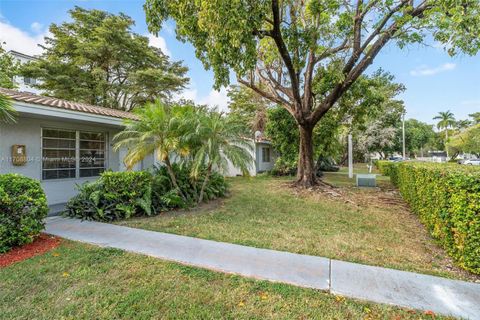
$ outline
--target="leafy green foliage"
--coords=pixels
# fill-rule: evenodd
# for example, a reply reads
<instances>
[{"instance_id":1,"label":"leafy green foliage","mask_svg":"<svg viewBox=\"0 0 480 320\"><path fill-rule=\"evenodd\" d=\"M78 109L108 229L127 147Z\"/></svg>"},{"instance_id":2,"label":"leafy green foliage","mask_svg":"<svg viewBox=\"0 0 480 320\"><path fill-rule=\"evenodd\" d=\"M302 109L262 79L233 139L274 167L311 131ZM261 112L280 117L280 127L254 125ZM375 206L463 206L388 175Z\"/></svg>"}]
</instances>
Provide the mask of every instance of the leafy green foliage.
<instances>
[{"instance_id":1,"label":"leafy green foliage","mask_svg":"<svg viewBox=\"0 0 480 320\"><path fill-rule=\"evenodd\" d=\"M1 94L0 95L0 122L12 123L16 122L16 121L15 117L17 113L14 108L13 108L9 99L5 96Z\"/></svg>"},{"instance_id":2,"label":"leafy green foliage","mask_svg":"<svg viewBox=\"0 0 480 320\"><path fill-rule=\"evenodd\" d=\"M478 124L473 126L466 129L451 137L447 147L457 153L460 152L475 154L480 156L480 124Z\"/></svg>"},{"instance_id":3,"label":"leafy green foliage","mask_svg":"<svg viewBox=\"0 0 480 320\"><path fill-rule=\"evenodd\" d=\"M263 98L248 87L241 85L232 85L228 91L228 97L230 98L229 111L228 116L236 119L246 127L250 129L252 133L257 131L264 132L265 130L267 117L266 113L271 104L269 101Z\"/></svg>"},{"instance_id":4,"label":"leafy green foliage","mask_svg":"<svg viewBox=\"0 0 480 320\"><path fill-rule=\"evenodd\" d=\"M16 85L13 80L14 76L18 75L19 69L19 64L10 54L6 53L2 47L2 43L0 43L0 87L11 89L16 88Z\"/></svg>"},{"instance_id":5,"label":"leafy green foliage","mask_svg":"<svg viewBox=\"0 0 480 320\"><path fill-rule=\"evenodd\" d=\"M16 174L5 174L0 176L0 253L4 253L13 247L32 242L35 238L44 228L44 224L43 219L47 216L48 208L45 194L42 189L39 181Z\"/></svg>"},{"instance_id":6,"label":"leafy green foliage","mask_svg":"<svg viewBox=\"0 0 480 320\"><path fill-rule=\"evenodd\" d=\"M152 179L151 174L144 172L130 172L104 172L99 179L93 182L88 182L78 186L79 193L67 203L65 214L67 216L89 220L110 221L142 215L152 215L152 195L151 185Z\"/></svg>"},{"instance_id":7,"label":"leafy green foliage","mask_svg":"<svg viewBox=\"0 0 480 320\"><path fill-rule=\"evenodd\" d=\"M198 198L198 192L205 178L195 180L190 177L190 168L184 167L174 164L172 167L183 195L187 195L185 199L180 196L169 175L166 167L162 166L154 169L152 173L143 171L137 172L132 171L122 172L104 172L99 179L93 182L88 182L78 186L79 193L67 203L65 214L67 216L88 220L109 221L128 219L134 217L155 215L168 210L187 207L195 204ZM223 176L213 172L205 188L205 199L209 200L225 196L227 190L227 186Z\"/></svg>"},{"instance_id":8,"label":"leafy green foliage","mask_svg":"<svg viewBox=\"0 0 480 320\"><path fill-rule=\"evenodd\" d=\"M415 119L409 119L405 121L405 140L407 153L408 152L412 154L416 153L418 154L422 149L433 144L435 137L435 133L431 125L422 122ZM398 144L402 141L401 136L401 131L399 130L396 141L398 141ZM400 145L398 145L396 150L400 150L402 149Z\"/></svg>"},{"instance_id":9,"label":"leafy green foliage","mask_svg":"<svg viewBox=\"0 0 480 320\"><path fill-rule=\"evenodd\" d=\"M403 197L409 204L414 212L418 214L422 222L426 225L430 232L462 267L480 275L480 168L462 166L455 164L407 163L388 164L380 161L379 165L382 171L389 175L393 183L398 186Z\"/></svg>"},{"instance_id":10,"label":"leafy green foliage","mask_svg":"<svg viewBox=\"0 0 480 320\"><path fill-rule=\"evenodd\" d=\"M158 98L166 98L184 88L189 79L184 76L187 70L180 62L172 62L157 48L150 46L148 38L132 32L134 21L124 14L115 15L99 10L88 10L76 7L70 11L71 21L60 24L52 24L49 29L51 36L46 38L46 44L39 61L33 62L22 67L22 74L41 80L35 86L55 97L118 109L128 110Z\"/></svg>"}]
</instances>

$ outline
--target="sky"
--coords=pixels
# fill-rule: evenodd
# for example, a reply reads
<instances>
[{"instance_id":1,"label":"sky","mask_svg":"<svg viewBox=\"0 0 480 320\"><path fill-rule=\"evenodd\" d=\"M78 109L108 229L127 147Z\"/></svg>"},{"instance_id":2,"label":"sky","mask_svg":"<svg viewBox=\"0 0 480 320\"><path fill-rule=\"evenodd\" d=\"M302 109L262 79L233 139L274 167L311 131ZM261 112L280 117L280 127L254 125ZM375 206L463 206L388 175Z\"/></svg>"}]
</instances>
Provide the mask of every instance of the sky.
<instances>
[{"instance_id":1,"label":"sky","mask_svg":"<svg viewBox=\"0 0 480 320\"><path fill-rule=\"evenodd\" d=\"M182 60L189 69L188 75L191 80L189 86L181 95L198 103L218 106L227 111L228 100L226 87L218 91L213 89L213 73L209 70L205 70L202 64L195 56L194 48L189 44L176 40L173 21L169 21L164 25L158 37L148 34L142 0L78 0L0 0L0 40L6 42L5 48L29 54L40 54L42 49L36 45L43 42L43 37L48 34L48 26L52 23L59 23L70 20L68 13L75 5L89 9L99 9L114 13L124 12L137 22L132 31L149 37L151 45L161 48L173 60ZM398 97L406 102L407 118L414 118L429 123L435 123L432 119L439 111L451 110L458 119L466 119L470 113L480 112L480 54L474 57L462 55L451 58L439 45L415 45L402 50L391 44L384 49L369 68L368 73L380 68L393 74L397 82L404 83L407 91Z\"/></svg>"}]
</instances>

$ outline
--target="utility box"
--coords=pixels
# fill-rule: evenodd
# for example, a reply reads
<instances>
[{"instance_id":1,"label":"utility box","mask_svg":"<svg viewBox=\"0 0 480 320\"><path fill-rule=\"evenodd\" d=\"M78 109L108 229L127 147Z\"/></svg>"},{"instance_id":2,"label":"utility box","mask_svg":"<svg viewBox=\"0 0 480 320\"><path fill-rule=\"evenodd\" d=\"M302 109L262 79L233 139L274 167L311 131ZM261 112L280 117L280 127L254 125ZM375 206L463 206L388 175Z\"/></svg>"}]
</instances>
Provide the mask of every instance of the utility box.
<instances>
[{"instance_id":1,"label":"utility box","mask_svg":"<svg viewBox=\"0 0 480 320\"><path fill-rule=\"evenodd\" d=\"M376 174L357 174L356 177L356 183L357 187L376 187Z\"/></svg>"}]
</instances>

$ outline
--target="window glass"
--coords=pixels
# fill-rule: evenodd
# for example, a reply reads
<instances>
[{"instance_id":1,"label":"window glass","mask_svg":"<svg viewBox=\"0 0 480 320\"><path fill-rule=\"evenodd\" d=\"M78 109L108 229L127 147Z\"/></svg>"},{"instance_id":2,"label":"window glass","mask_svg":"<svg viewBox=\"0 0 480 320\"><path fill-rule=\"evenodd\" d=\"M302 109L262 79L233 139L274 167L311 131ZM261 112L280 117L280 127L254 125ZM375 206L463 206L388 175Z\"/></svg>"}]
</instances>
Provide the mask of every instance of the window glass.
<instances>
[{"instance_id":1,"label":"window glass","mask_svg":"<svg viewBox=\"0 0 480 320\"><path fill-rule=\"evenodd\" d=\"M77 139L77 131L54 129L43 129L42 138L42 178L46 180L53 179L73 178L77 177L77 169L80 177L89 177L98 176L106 169L106 137L105 133L89 132L78 132L78 142ZM77 162L80 166L77 168ZM78 162L77 155L79 156Z\"/></svg>"},{"instance_id":2,"label":"window glass","mask_svg":"<svg viewBox=\"0 0 480 320\"><path fill-rule=\"evenodd\" d=\"M99 176L105 169L105 133L80 132L79 136L80 138L80 177L86 177Z\"/></svg>"},{"instance_id":3,"label":"window glass","mask_svg":"<svg viewBox=\"0 0 480 320\"><path fill-rule=\"evenodd\" d=\"M76 171L76 162L75 157L76 153L75 146L75 137L76 135L75 131L48 129L43 130L42 143L42 176L43 180L69 178L74 178Z\"/></svg>"},{"instance_id":4,"label":"window glass","mask_svg":"<svg viewBox=\"0 0 480 320\"><path fill-rule=\"evenodd\" d=\"M263 147L262 150L262 161L265 162L270 162L270 148L268 147Z\"/></svg>"}]
</instances>

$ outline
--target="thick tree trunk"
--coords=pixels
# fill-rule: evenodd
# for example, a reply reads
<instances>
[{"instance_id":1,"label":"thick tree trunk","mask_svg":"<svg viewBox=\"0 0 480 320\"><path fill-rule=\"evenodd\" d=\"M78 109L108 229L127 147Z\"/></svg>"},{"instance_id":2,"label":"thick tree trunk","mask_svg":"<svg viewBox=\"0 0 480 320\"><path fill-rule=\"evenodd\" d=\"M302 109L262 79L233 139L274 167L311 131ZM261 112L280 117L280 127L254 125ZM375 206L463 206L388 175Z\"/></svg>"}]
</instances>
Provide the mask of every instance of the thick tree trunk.
<instances>
[{"instance_id":1,"label":"thick tree trunk","mask_svg":"<svg viewBox=\"0 0 480 320\"><path fill-rule=\"evenodd\" d=\"M309 125L299 125L300 136L299 151L299 155L297 173L297 178L296 185L308 188L317 185L316 172L315 173L313 146L313 126Z\"/></svg>"}]
</instances>

